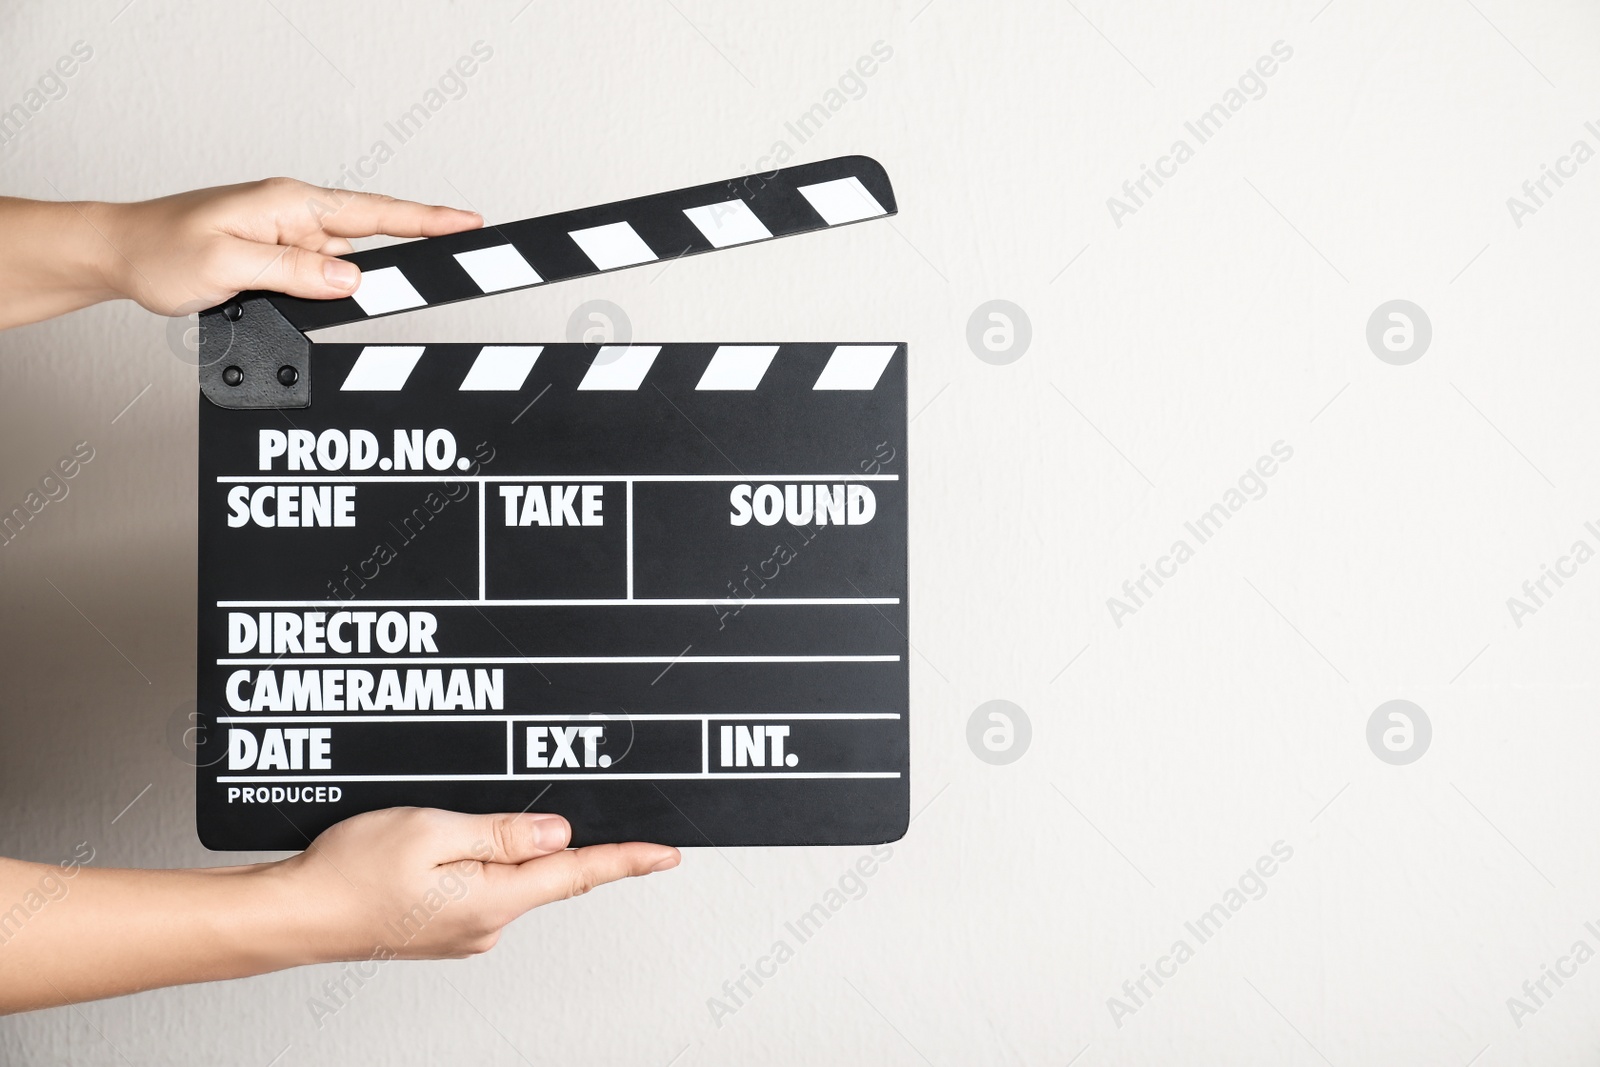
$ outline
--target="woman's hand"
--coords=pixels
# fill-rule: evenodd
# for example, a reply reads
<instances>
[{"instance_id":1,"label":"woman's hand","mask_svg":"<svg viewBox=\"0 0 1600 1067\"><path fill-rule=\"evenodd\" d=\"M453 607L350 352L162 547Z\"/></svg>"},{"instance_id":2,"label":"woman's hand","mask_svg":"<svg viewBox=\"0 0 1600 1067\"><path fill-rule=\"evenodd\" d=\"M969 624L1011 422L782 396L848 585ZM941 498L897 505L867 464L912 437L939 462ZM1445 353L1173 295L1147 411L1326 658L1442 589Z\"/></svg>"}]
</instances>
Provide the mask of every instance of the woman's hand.
<instances>
[{"instance_id":1,"label":"woman's hand","mask_svg":"<svg viewBox=\"0 0 1600 1067\"><path fill-rule=\"evenodd\" d=\"M205 189L138 203L50 202L0 198L0 314L0 328L43 319L105 300L128 298L161 315L183 315L215 305L246 289L266 289L317 300L346 297L359 288L360 272L353 264L334 258L351 251L350 239L380 234L402 237L434 236L478 228L483 220L475 213L447 207L424 205L369 193L323 188L286 178L273 178L245 184Z\"/></svg>"},{"instance_id":2,"label":"woman's hand","mask_svg":"<svg viewBox=\"0 0 1600 1067\"><path fill-rule=\"evenodd\" d=\"M80 859L53 865L0 859L0 1014L113 996L164 986L242 977L313 963L376 959L459 958L488 950L506 925L532 907L584 893L603 883L671 868L681 859L674 847L640 843L598 845L565 852L571 829L561 816L530 814L469 815L429 809L402 808L360 814L327 830L303 853L285 860L248 866L184 870L96 869Z\"/></svg>"},{"instance_id":3,"label":"woman's hand","mask_svg":"<svg viewBox=\"0 0 1600 1067\"><path fill-rule=\"evenodd\" d=\"M311 930L307 953L329 960L380 958L457 958L488 951L507 924L533 907L583 894L604 883L672 868L680 862L677 848L641 843L595 845L566 852L571 827L561 816L542 814L470 815L425 808L396 808L358 815L327 830L303 853L259 871L262 879L281 882L288 899L319 902L323 920Z\"/></svg>"},{"instance_id":4,"label":"woman's hand","mask_svg":"<svg viewBox=\"0 0 1600 1067\"><path fill-rule=\"evenodd\" d=\"M349 239L380 234L401 237L435 236L481 227L479 215L450 207L429 206L374 194L322 188L287 178L273 178L246 184L199 190L139 203L94 205L106 221L106 235L117 254L109 259L112 288L157 314L176 315L215 305L246 289L267 289L305 298L326 299L349 296L359 285L360 273L354 264L335 258L353 250Z\"/></svg>"}]
</instances>

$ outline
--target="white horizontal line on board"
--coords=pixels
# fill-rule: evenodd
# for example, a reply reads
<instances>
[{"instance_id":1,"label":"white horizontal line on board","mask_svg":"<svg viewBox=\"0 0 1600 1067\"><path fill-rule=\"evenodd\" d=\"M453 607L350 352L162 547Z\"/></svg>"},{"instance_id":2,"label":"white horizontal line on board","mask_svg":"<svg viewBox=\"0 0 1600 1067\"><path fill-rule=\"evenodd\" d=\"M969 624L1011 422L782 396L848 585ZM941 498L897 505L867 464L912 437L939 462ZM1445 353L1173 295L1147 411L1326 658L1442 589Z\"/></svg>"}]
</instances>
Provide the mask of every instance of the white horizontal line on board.
<instances>
[{"instance_id":1,"label":"white horizontal line on board","mask_svg":"<svg viewBox=\"0 0 1600 1067\"><path fill-rule=\"evenodd\" d=\"M892 779L901 777L901 772L743 772L619 773L602 772L571 774L511 774L317 775L218 776L217 784L287 784L385 782L550 781L561 780L675 780L767 779Z\"/></svg>"},{"instance_id":2,"label":"white horizontal line on board","mask_svg":"<svg viewBox=\"0 0 1600 1067\"><path fill-rule=\"evenodd\" d=\"M901 602L898 597L800 598L751 597L747 598L655 598L619 599L532 599L334 600L237 600L216 602L218 608L337 608L343 610L391 607L493 607L666 606L722 607L745 606L861 606L896 605Z\"/></svg>"},{"instance_id":3,"label":"white horizontal line on board","mask_svg":"<svg viewBox=\"0 0 1600 1067\"><path fill-rule=\"evenodd\" d=\"M563 657L341 657L337 656L223 657L216 661L218 665L233 665L290 666L321 663L351 665L406 666L438 664L500 664L665 663L748 663L899 662L899 655L869 655L753 656L673 656Z\"/></svg>"},{"instance_id":4,"label":"white horizontal line on board","mask_svg":"<svg viewBox=\"0 0 1600 1067\"><path fill-rule=\"evenodd\" d=\"M299 715L268 716L246 715L218 716L220 724L323 723L471 722L559 722L588 721L615 722L656 722L744 721L760 719L777 719L785 721L834 720L898 720L901 714L880 712L803 713L763 712L750 713L656 714L643 713L636 715L598 713L575 713L564 715L538 714L386 715L330 715L309 712Z\"/></svg>"},{"instance_id":5,"label":"white horizontal line on board","mask_svg":"<svg viewBox=\"0 0 1600 1067\"><path fill-rule=\"evenodd\" d=\"M343 483L366 482L429 482L494 483L545 482L569 484L583 482L662 482L669 483L692 482L848 482L899 481L898 474L766 474L736 475L587 475L583 474L494 476L454 474L446 472L412 475L328 475L285 472L280 475L250 476L217 476L218 483Z\"/></svg>"}]
</instances>

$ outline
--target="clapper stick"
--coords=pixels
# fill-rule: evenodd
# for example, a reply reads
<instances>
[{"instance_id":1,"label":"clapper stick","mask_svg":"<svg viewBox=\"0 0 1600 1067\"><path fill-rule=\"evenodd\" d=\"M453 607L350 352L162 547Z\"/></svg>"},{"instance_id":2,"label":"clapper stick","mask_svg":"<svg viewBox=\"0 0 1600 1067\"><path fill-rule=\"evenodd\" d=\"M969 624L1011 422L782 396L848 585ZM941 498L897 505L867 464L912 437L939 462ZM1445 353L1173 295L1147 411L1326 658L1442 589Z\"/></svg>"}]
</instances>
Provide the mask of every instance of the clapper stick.
<instances>
[{"instance_id":1,"label":"clapper stick","mask_svg":"<svg viewBox=\"0 0 1600 1067\"><path fill-rule=\"evenodd\" d=\"M868 844L899 838L909 821L907 346L891 341L573 344L311 344L304 331L887 215L896 207L883 169L865 157L846 158L355 254L365 278L355 297L322 303L251 292L203 316L198 507L197 831L210 849L299 849L325 827L361 811L409 803L472 812L543 810L567 817L576 844L639 839L679 845Z\"/></svg>"},{"instance_id":2,"label":"clapper stick","mask_svg":"<svg viewBox=\"0 0 1600 1067\"><path fill-rule=\"evenodd\" d=\"M204 394L219 406L293 408L309 405L312 372L305 332L439 305L893 215L898 206L883 166L865 156L849 156L576 210L354 253L344 257L362 268L362 283L353 297L322 301L251 291L201 315L200 380Z\"/></svg>"}]
</instances>

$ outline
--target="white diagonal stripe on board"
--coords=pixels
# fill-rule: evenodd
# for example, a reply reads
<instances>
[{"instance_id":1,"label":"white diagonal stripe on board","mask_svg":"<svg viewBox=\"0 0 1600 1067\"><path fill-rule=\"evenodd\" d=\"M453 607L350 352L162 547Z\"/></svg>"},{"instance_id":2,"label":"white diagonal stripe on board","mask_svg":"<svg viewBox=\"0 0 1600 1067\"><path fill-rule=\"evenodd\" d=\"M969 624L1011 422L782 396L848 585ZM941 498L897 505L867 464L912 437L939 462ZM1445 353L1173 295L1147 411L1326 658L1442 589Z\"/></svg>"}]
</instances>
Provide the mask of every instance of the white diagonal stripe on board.
<instances>
[{"instance_id":1,"label":"white diagonal stripe on board","mask_svg":"<svg viewBox=\"0 0 1600 1067\"><path fill-rule=\"evenodd\" d=\"M870 390L874 388L898 347L894 345L842 345L836 347L813 387L814 390Z\"/></svg>"},{"instance_id":2,"label":"white diagonal stripe on board","mask_svg":"<svg viewBox=\"0 0 1600 1067\"><path fill-rule=\"evenodd\" d=\"M392 266L363 272L359 286L352 297L367 315L377 315L425 306L426 302L398 267Z\"/></svg>"},{"instance_id":3,"label":"white diagonal stripe on board","mask_svg":"<svg viewBox=\"0 0 1600 1067\"><path fill-rule=\"evenodd\" d=\"M683 213L715 247L722 248L773 237L770 231L751 211L743 200L735 199L718 203L687 209Z\"/></svg>"},{"instance_id":4,"label":"white diagonal stripe on board","mask_svg":"<svg viewBox=\"0 0 1600 1067\"><path fill-rule=\"evenodd\" d=\"M659 258L628 223L624 221L605 225L572 231L568 233L595 266L601 271L653 261Z\"/></svg>"},{"instance_id":5,"label":"white diagonal stripe on board","mask_svg":"<svg viewBox=\"0 0 1600 1067\"><path fill-rule=\"evenodd\" d=\"M484 346L459 387L463 391L519 391L542 350L542 346Z\"/></svg>"},{"instance_id":6,"label":"white diagonal stripe on board","mask_svg":"<svg viewBox=\"0 0 1600 1067\"><path fill-rule=\"evenodd\" d=\"M403 387L424 350L424 346L368 346L363 349L341 386L342 391L398 391Z\"/></svg>"},{"instance_id":7,"label":"white diagonal stripe on board","mask_svg":"<svg viewBox=\"0 0 1600 1067\"><path fill-rule=\"evenodd\" d=\"M838 225L883 215L887 213L856 176L852 176L815 184L798 186L798 190L829 225Z\"/></svg>"},{"instance_id":8,"label":"white diagonal stripe on board","mask_svg":"<svg viewBox=\"0 0 1600 1067\"><path fill-rule=\"evenodd\" d=\"M778 346L723 345L719 347L696 386L696 390L749 391L757 388L778 350Z\"/></svg>"},{"instance_id":9,"label":"white diagonal stripe on board","mask_svg":"<svg viewBox=\"0 0 1600 1067\"><path fill-rule=\"evenodd\" d=\"M457 254L453 257L485 294L538 284L544 280L511 244L505 244Z\"/></svg>"},{"instance_id":10,"label":"white diagonal stripe on board","mask_svg":"<svg viewBox=\"0 0 1600 1067\"><path fill-rule=\"evenodd\" d=\"M611 390L616 391L631 391L639 388L662 346L602 346L585 376L577 387L579 391Z\"/></svg>"}]
</instances>

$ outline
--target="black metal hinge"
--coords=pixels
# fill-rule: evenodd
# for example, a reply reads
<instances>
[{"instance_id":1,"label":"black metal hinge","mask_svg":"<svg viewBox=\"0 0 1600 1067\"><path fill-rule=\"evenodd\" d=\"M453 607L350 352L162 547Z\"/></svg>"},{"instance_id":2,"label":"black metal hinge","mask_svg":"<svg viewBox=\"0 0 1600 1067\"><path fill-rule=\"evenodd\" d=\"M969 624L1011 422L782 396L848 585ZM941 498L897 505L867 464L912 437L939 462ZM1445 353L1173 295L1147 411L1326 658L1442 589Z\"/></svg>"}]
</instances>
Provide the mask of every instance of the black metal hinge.
<instances>
[{"instance_id":1,"label":"black metal hinge","mask_svg":"<svg viewBox=\"0 0 1600 1067\"><path fill-rule=\"evenodd\" d=\"M263 296L250 296L234 300L199 314L199 378L202 394L219 407L233 409L285 409L310 407L310 341Z\"/></svg>"}]
</instances>

